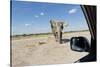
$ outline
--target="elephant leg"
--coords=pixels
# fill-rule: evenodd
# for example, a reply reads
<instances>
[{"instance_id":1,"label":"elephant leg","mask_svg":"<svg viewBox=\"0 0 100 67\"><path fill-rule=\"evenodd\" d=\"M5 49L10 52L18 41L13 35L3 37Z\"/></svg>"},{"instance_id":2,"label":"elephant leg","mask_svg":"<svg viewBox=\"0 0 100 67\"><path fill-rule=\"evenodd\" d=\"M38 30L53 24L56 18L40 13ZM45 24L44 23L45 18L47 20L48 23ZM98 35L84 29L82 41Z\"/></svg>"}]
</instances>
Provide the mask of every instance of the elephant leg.
<instances>
[{"instance_id":1,"label":"elephant leg","mask_svg":"<svg viewBox=\"0 0 100 67\"><path fill-rule=\"evenodd\" d=\"M53 33L56 41L57 43L57 33Z\"/></svg>"},{"instance_id":2,"label":"elephant leg","mask_svg":"<svg viewBox=\"0 0 100 67\"><path fill-rule=\"evenodd\" d=\"M59 37L58 40L59 38L59 43L62 44L62 32L59 32Z\"/></svg>"},{"instance_id":3,"label":"elephant leg","mask_svg":"<svg viewBox=\"0 0 100 67\"><path fill-rule=\"evenodd\" d=\"M58 39L58 32L56 32L56 42L60 41Z\"/></svg>"},{"instance_id":4,"label":"elephant leg","mask_svg":"<svg viewBox=\"0 0 100 67\"><path fill-rule=\"evenodd\" d=\"M60 32L60 43L62 43L62 32Z\"/></svg>"},{"instance_id":5,"label":"elephant leg","mask_svg":"<svg viewBox=\"0 0 100 67\"><path fill-rule=\"evenodd\" d=\"M60 44L61 41L60 32L58 32L58 41Z\"/></svg>"}]
</instances>

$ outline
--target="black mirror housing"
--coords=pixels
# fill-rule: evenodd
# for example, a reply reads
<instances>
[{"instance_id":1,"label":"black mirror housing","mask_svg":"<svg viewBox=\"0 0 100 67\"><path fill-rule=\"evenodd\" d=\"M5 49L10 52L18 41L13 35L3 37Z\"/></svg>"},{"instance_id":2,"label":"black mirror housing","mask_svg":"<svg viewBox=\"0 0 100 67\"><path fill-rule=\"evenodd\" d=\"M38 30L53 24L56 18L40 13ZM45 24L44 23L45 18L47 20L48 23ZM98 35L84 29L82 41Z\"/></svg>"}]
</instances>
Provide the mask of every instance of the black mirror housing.
<instances>
[{"instance_id":1,"label":"black mirror housing","mask_svg":"<svg viewBox=\"0 0 100 67\"><path fill-rule=\"evenodd\" d=\"M70 46L72 50L81 52L86 51L84 52L89 52L89 47L90 49L89 42L85 37L79 36L81 37L72 37L70 42Z\"/></svg>"}]
</instances>

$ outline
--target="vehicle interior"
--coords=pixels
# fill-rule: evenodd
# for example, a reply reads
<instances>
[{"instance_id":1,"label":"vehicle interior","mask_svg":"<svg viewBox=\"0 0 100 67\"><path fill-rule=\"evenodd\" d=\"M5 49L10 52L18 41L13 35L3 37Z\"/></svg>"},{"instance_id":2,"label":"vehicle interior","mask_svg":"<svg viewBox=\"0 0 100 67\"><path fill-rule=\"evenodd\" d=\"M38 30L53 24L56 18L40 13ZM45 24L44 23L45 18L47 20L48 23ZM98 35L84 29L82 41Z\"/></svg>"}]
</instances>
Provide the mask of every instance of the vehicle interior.
<instances>
[{"instance_id":1,"label":"vehicle interior","mask_svg":"<svg viewBox=\"0 0 100 67\"><path fill-rule=\"evenodd\" d=\"M89 62L96 61L97 60L96 55L97 55L96 50L97 49L96 46L96 6L82 5L81 4L81 8L83 12L85 17L90 31L91 37L91 44L90 42L91 46L89 47L85 45L89 45L89 44L85 38L83 37L72 37L71 39L70 46L71 44L71 49L75 51L85 51L89 52L89 54L82 58L76 61L75 62L75 63L80 62ZM80 44L83 43L83 46L79 46L79 44ZM79 48L81 49L78 49Z\"/></svg>"}]
</instances>

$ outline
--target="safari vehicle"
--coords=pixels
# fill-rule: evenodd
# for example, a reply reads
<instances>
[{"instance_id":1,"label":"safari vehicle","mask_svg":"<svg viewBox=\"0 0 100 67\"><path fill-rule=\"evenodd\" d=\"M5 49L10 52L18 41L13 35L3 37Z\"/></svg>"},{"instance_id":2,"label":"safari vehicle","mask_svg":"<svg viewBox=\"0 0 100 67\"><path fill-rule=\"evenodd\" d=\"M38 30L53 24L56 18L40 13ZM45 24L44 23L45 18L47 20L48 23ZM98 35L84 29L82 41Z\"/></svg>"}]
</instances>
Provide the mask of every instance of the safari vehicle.
<instances>
[{"instance_id":1,"label":"safari vehicle","mask_svg":"<svg viewBox=\"0 0 100 67\"><path fill-rule=\"evenodd\" d=\"M96 50L96 6L82 5L81 4L81 8L83 12L85 17L90 31L91 37L91 41L90 46L91 44L90 48L86 48L88 47L84 45L90 45L84 41L86 41L87 40L83 37L72 37L70 42L71 48L72 50L76 51L83 51L88 50L89 54L82 58L81 58L74 63L79 62L89 62L96 61L97 60L96 55L97 55ZM81 44L85 47L82 47L78 50L79 46L78 48L78 43L80 45ZM77 40L78 38L78 42ZM85 43L84 44L84 42L85 42ZM73 48L73 46L74 46L74 47ZM85 48L87 49L84 49Z\"/></svg>"}]
</instances>

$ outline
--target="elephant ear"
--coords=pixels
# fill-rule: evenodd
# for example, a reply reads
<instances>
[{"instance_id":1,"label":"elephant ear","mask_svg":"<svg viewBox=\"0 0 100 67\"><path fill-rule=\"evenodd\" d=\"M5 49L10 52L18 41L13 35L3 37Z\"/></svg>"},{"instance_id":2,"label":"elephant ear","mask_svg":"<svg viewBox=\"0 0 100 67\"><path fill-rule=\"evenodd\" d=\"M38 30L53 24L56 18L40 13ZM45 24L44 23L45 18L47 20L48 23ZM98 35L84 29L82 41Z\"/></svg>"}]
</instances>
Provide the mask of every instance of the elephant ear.
<instances>
[{"instance_id":1,"label":"elephant ear","mask_svg":"<svg viewBox=\"0 0 100 67\"><path fill-rule=\"evenodd\" d=\"M68 23L64 23L63 25L64 27L68 27Z\"/></svg>"},{"instance_id":2,"label":"elephant ear","mask_svg":"<svg viewBox=\"0 0 100 67\"><path fill-rule=\"evenodd\" d=\"M50 21L51 25L53 22L52 18Z\"/></svg>"}]
</instances>

